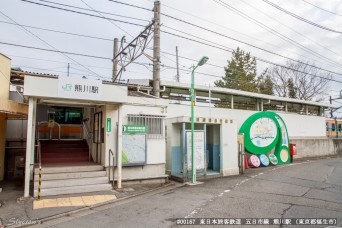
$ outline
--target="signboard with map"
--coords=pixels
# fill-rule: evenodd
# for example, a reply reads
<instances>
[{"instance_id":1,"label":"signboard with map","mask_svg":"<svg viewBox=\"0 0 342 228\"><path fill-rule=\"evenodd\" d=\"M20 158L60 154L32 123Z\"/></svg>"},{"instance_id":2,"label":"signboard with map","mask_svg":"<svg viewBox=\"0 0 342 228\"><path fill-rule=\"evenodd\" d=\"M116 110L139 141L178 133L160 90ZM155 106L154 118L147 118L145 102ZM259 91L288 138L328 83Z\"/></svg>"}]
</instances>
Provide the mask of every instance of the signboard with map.
<instances>
[{"instance_id":1,"label":"signboard with map","mask_svg":"<svg viewBox=\"0 0 342 228\"><path fill-rule=\"evenodd\" d=\"M125 132L122 136L122 162L123 166L129 166L146 164L146 133L135 133L125 134Z\"/></svg>"}]
</instances>

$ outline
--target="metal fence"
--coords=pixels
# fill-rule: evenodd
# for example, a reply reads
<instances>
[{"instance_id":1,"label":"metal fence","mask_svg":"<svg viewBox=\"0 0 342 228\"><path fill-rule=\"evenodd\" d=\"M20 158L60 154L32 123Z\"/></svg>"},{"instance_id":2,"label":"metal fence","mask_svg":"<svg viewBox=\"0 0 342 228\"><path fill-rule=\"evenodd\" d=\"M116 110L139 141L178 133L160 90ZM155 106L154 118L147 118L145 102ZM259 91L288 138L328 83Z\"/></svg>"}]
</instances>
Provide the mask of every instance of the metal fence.
<instances>
[{"instance_id":1,"label":"metal fence","mask_svg":"<svg viewBox=\"0 0 342 228\"><path fill-rule=\"evenodd\" d=\"M148 130L147 134L149 139L157 139L164 138L165 134L164 129L164 124L165 118L164 116L148 115L135 115L129 114L128 116L128 120L127 124L130 125L142 125L147 126Z\"/></svg>"}]
</instances>

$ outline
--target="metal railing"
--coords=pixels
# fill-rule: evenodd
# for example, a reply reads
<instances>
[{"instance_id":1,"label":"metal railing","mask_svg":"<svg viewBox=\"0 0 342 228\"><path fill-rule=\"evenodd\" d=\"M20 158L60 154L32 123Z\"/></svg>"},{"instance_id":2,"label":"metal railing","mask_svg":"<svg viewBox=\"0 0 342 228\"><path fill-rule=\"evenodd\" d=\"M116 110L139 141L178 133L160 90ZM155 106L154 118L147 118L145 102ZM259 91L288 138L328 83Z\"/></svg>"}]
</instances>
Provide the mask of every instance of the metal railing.
<instances>
[{"instance_id":1,"label":"metal railing","mask_svg":"<svg viewBox=\"0 0 342 228\"><path fill-rule=\"evenodd\" d=\"M38 122L37 127L37 139L39 142L40 138L40 134L39 127L44 124L47 124L48 126L48 122L46 121L40 121L42 122ZM58 140L62 139L61 138L61 125L56 122L53 123L56 124L58 127ZM52 137L52 129L54 128L51 128L49 132L49 138L51 141Z\"/></svg>"},{"instance_id":2,"label":"metal railing","mask_svg":"<svg viewBox=\"0 0 342 228\"><path fill-rule=\"evenodd\" d=\"M90 162L92 158L95 162L94 157L94 156L92 152L93 140L92 134L89 131L86 123L86 119L85 121L82 121L82 125L84 134L86 136L86 140L89 148L89 160Z\"/></svg>"},{"instance_id":3,"label":"metal railing","mask_svg":"<svg viewBox=\"0 0 342 228\"><path fill-rule=\"evenodd\" d=\"M42 176L42 163L41 148L41 144L39 140L38 139L37 150L37 161L39 165L38 180L38 190L37 197L39 201L41 197Z\"/></svg>"},{"instance_id":4,"label":"metal railing","mask_svg":"<svg viewBox=\"0 0 342 228\"><path fill-rule=\"evenodd\" d=\"M109 158L108 160L109 164L108 169L109 174L108 176L109 180L109 184L111 181L110 179L111 175L110 168L112 167L113 179L112 182L112 187L114 190L115 174L115 155L111 149L109 149L109 153L108 154ZM112 166L111 165L111 155L113 159L112 160Z\"/></svg>"}]
</instances>

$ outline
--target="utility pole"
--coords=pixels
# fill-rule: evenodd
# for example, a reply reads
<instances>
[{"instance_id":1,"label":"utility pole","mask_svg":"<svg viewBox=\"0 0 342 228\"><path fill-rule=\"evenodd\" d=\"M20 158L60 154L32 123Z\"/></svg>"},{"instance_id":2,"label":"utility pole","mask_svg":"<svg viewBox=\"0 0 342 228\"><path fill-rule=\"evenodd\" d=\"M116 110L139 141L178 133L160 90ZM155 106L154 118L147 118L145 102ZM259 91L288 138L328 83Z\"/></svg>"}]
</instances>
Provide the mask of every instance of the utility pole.
<instances>
[{"instance_id":1,"label":"utility pole","mask_svg":"<svg viewBox=\"0 0 342 228\"><path fill-rule=\"evenodd\" d=\"M176 46L176 66L177 70L176 81L179 82L180 82L179 68L178 53L178 46Z\"/></svg>"},{"instance_id":2,"label":"utility pole","mask_svg":"<svg viewBox=\"0 0 342 228\"><path fill-rule=\"evenodd\" d=\"M155 1L154 4L154 32L154 37L153 42L154 40L153 47L153 95L157 97L160 97L160 1Z\"/></svg>"},{"instance_id":3,"label":"utility pole","mask_svg":"<svg viewBox=\"0 0 342 228\"><path fill-rule=\"evenodd\" d=\"M118 58L116 58L118 54L118 38L114 38L113 56L113 67L112 78L112 82L114 82L116 77L118 73Z\"/></svg>"},{"instance_id":4,"label":"utility pole","mask_svg":"<svg viewBox=\"0 0 342 228\"><path fill-rule=\"evenodd\" d=\"M67 75L69 78L70 65L68 62L67 71Z\"/></svg>"}]
</instances>

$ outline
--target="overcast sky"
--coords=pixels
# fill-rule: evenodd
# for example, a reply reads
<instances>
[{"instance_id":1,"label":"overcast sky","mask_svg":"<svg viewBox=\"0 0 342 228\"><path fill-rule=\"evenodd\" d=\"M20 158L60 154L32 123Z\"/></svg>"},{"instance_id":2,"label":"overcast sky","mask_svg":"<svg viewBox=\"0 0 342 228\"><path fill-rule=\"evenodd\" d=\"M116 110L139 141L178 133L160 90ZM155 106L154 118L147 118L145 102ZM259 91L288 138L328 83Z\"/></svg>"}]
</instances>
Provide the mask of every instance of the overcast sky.
<instances>
[{"instance_id":1,"label":"overcast sky","mask_svg":"<svg viewBox=\"0 0 342 228\"><path fill-rule=\"evenodd\" d=\"M214 31L222 35L200 29L165 16L161 16L162 30L197 40L201 38L208 41L200 41L206 43L211 42L225 50L218 49L161 32L161 64L161 80L175 80L176 70L175 46L178 46L179 53L180 77L180 82L189 82L190 78L189 69L195 62L187 59L194 59L198 60L204 55L209 56L209 63L197 69L196 84L211 84L224 74L223 67L227 65L227 60L231 58L231 53L227 50L239 47L259 58L285 65L286 59L258 49L264 49L290 58L309 61L319 67L342 74L342 34L321 29L299 20L273 7L261 0L222 0L229 5L224 6L213 0L173 0L171 1L161 1L161 12L168 15ZM144 28L139 26L122 23L46 7L18 0L0 0L0 35L0 42L23 45L69 52L112 58L113 38L125 36L128 43L135 38ZM77 77L85 75L90 78L111 78L112 64L111 59L100 59L70 55L69 58L62 54L0 44L0 52L12 58L12 66L19 66L26 71L66 75L68 62L70 65L70 75ZM287 10L308 20L331 29L342 32L342 0L289 0L285 1L275 0L269 1ZM97 13L53 4L55 2L89 9L91 7L97 10L119 15L103 15L114 19L147 26L153 18L153 12L107 0L51 0L51 2L35 0L30 1L97 15ZM135 79L152 78L152 71L151 61L144 55L135 61L146 65L131 64L127 67L121 79ZM25 28L40 38L41 40L26 31L19 26L3 23L8 22L14 23L9 18L22 25L30 26L109 39L101 40L51 32L30 28ZM119 1L152 10L155 1L149 0L121 0ZM332 95L336 97L342 88L342 83L332 82L326 96ZM271 65L258 61L258 74ZM281 38L274 34L281 34L291 39L293 44ZM334 79L342 81L342 75L335 75ZM148 49L144 52L152 57L152 51ZM238 42L227 38L227 36L243 42ZM250 17L241 17L242 13ZM152 47L153 41L148 46ZM211 74L204 75L199 73Z\"/></svg>"}]
</instances>

